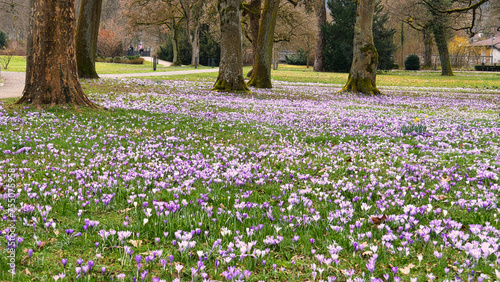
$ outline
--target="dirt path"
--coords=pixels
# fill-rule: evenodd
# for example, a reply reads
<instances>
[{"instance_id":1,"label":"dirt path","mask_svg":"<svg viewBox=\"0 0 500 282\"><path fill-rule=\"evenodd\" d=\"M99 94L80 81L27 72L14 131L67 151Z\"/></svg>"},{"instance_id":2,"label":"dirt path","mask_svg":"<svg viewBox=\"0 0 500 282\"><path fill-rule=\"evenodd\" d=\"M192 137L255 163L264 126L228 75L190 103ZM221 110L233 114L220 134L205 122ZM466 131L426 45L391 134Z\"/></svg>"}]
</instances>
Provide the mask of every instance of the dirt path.
<instances>
[{"instance_id":1,"label":"dirt path","mask_svg":"<svg viewBox=\"0 0 500 282\"><path fill-rule=\"evenodd\" d=\"M3 86L0 86L0 98L21 97L24 89L25 79L25 73L19 72L9 72L1 71L1 77L3 80Z\"/></svg>"},{"instance_id":2,"label":"dirt path","mask_svg":"<svg viewBox=\"0 0 500 282\"><path fill-rule=\"evenodd\" d=\"M6 72L1 72L1 77L3 80L3 87L0 83L0 98L21 97L24 89L25 77L25 73L17 72ZM160 72L138 73L112 74L98 74L102 78L118 78L141 77L163 76L174 75L181 75L197 73L202 73L217 72L219 68L215 68L211 69L200 69L196 70L176 71Z\"/></svg>"}]
</instances>

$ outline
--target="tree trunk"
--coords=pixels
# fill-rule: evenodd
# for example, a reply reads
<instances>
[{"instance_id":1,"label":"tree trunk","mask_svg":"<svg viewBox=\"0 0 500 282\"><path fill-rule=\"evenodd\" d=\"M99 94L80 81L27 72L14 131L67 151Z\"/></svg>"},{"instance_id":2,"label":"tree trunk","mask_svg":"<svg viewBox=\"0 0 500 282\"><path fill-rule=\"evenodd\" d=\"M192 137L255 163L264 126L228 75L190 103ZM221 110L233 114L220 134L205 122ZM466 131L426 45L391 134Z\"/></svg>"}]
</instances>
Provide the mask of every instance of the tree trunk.
<instances>
[{"instance_id":1,"label":"tree trunk","mask_svg":"<svg viewBox=\"0 0 500 282\"><path fill-rule=\"evenodd\" d=\"M101 12L102 4L102 0L82 0L79 13L76 34L76 51L78 72L79 78L89 78L93 79L98 77L95 67L95 60Z\"/></svg>"},{"instance_id":2,"label":"tree trunk","mask_svg":"<svg viewBox=\"0 0 500 282\"><path fill-rule=\"evenodd\" d=\"M438 49L441 65L442 70L441 71L441 75L446 76L453 76L453 71L451 65L448 48L448 44L446 38L446 29L444 25L438 17L440 17L436 15L434 23L432 28L434 36L434 40Z\"/></svg>"},{"instance_id":3,"label":"tree trunk","mask_svg":"<svg viewBox=\"0 0 500 282\"><path fill-rule=\"evenodd\" d=\"M22 98L15 103L30 103L39 109L43 103L51 106L60 105L65 106L69 104L87 106L97 108L85 95L78 79L76 62L75 41L75 0L32 0L30 4L30 13L33 17L30 21L30 35L28 41L28 51L26 83Z\"/></svg>"},{"instance_id":4,"label":"tree trunk","mask_svg":"<svg viewBox=\"0 0 500 282\"><path fill-rule=\"evenodd\" d=\"M194 65L195 65L196 61L197 58L199 65L199 60L200 60L199 56L200 52L199 35L200 26L199 25L199 20L197 24L194 28L191 41L192 51L192 57L191 64Z\"/></svg>"},{"instance_id":5,"label":"tree trunk","mask_svg":"<svg viewBox=\"0 0 500 282\"><path fill-rule=\"evenodd\" d=\"M191 65L195 65L196 61L196 58L198 58L198 64L199 62L199 55L200 51L199 42L200 20L203 5L203 1L199 1L195 2L192 6L188 6L184 5L185 3L181 1L182 6L184 11L184 15L186 22L186 30L188 35L188 39L192 50L192 54Z\"/></svg>"},{"instance_id":6,"label":"tree trunk","mask_svg":"<svg viewBox=\"0 0 500 282\"><path fill-rule=\"evenodd\" d=\"M427 26L422 29L423 34L424 48L424 58L423 67L426 68L431 68L432 66L432 47L431 42L432 44L430 31L431 27Z\"/></svg>"},{"instance_id":7,"label":"tree trunk","mask_svg":"<svg viewBox=\"0 0 500 282\"><path fill-rule=\"evenodd\" d=\"M220 17L221 39L221 57L219 75L213 89L220 91L250 91L244 81L242 66L243 59L242 54L241 27L240 20L240 14L241 0L218 0L218 9Z\"/></svg>"},{"instance_id":8,"label":"tree trunk","mask_svg":"<svg viewBox=\"0 0 500 282\"><path fill-rule=\"evenodd\" d=\"M181 66L182 64L179 53L180 53L179 38L179 24L174 22L173 27L172 45L173 49L173 62L172 62L174 66ZM175 19L172 20L175 21Z\"/></svg>"},{"instance_id":9,"label":"tree trunk","mask_svg":"<svg viewBox=\"0 0 500 282\"><path fill-rule=\"evenodd\" d=\"M280 0L265 0L261 15L257 45L257 50L255 57L252 74L248 84L257 88L272 88L271 77L271 68L274 39L274 32L276 24L277 14L279 7Z\"/></svg>"},{"instance_id":10,"label":"tree trunk","mask_svg":"<svg viewBox=\"0 0 500 282\"><path fill-rule=\"evenodd\" d=\"M376 74L378 62L378 55L373 42L373 33L372 29L375 4L376 0L357 0L356 21L354 31L353 54L353 60L347 83L342 89L341 91L346 91L359 92L365 94L369 94L373 95L380 94L380 92L376 87Z\"/></svg>"},{"instance_id":11,"label":"tree trunk","mask_svg":"<svg viewBox=\"0 0 500 282\"><path fill-rule=\"evenodd\" d=\"M261 14L261 7L262 1L260 0L251 0L249 4L246 6L248 10L250 26L250 32L252 47L252 56L253 60L252 64L255 62L256 58L257 48L257 44L259 32L259 26ZM253 68L248 72L247 77L251 77L253 70Z\"/></svg>"},{"instance_id":12,"label":"tree trunk","mask_svg":"<svg viewBox=\"0 0 500 282\"><path fill-rule=\"evenodd\" d=\"M316 51L314 65L313 71L320 72L324 71L323 62L324 64L324 55L323 51L326 45L326 41L324 33L323 28L326 22L326 5L324 0L317 0L315 12L317 20L318 30L318 38L316 46Z\"/></svg>"}]
</instances>

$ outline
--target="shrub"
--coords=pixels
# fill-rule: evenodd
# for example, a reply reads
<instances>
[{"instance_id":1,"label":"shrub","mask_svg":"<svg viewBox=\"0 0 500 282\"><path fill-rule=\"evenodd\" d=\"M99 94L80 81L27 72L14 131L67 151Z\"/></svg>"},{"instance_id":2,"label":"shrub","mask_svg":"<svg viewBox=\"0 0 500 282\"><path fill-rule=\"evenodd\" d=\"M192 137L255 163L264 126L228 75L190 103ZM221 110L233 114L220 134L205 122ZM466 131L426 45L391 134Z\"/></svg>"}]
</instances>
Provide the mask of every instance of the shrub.
<instances>
[{"instance_id":1,"label":"shrub","mask_svg":"<svg viewBox=\"0 0 500 282\"><path fill-rule=\"evenodd\" d=\"M133 58L135 59L128 60L127 63L130 64L143 64L144 62L144 58Z\"/></svg>"},{"instance_id":2,"label":"shrub","mask_svg":"<svg viewBox=\"0 0 500 282\"><path fill-rule=\"evenodd\" d=\"M493 65L495 66L487 65L476 65L475 68L476 71L500 71L500 65Z\"/></svg>"},{"instance_id":3,"label":"shrub","mask_svg":"<svg viewBox=\"0 0 500 282\"><path fill-rule=\"evenodd\" d=\"M0 31L0 50L7 47L7 43L8 39L7 35L2 31Z\"/></svg>"},{"instance_id":4,"label":"shrub","mask_svg":"<svg viewBox=\"0 0 500 282\"><path fill-rule=\"evenodd\" d=\"M294 65L305 65L307 64L307 60L309 55L309 51L305 51L305 50L300 49L296 51L298 52L297 53L289 56L285 56L285 57L287 64Z\"/></svg>"},{"instance_id":5,"label":"shrub","mask_svg":"<svg viewBox=\"0 0 500 282\"><path fill-rule=\"evenodd\" d=\"M420 70L420 59L418 55L414 54L411 54L407 56L404 62L405 68L405 70Z\"/></svg>"},{"instance_id":6,"label":"shrub","mask_svg":"<svg viewBox=\"0 0 500 282\"><path fill-rule=\"evenodd\" d=\"M124 56L129 60L132 60L140 58L140 55L130 56L126 55L128 56Z\"/></svg>"},{"instance_id":7,"label":"shrub","mask_svg":"<svg viewBox=\"0 0 500 282\"><path fill-rule=\"evenodd\" d=\"M100 28L99 31L97 46L97 54L101 56L108 57L113 57L120 56L123 51L121 38L113 31L105 29Z\"/></svg>"}]
</instances>

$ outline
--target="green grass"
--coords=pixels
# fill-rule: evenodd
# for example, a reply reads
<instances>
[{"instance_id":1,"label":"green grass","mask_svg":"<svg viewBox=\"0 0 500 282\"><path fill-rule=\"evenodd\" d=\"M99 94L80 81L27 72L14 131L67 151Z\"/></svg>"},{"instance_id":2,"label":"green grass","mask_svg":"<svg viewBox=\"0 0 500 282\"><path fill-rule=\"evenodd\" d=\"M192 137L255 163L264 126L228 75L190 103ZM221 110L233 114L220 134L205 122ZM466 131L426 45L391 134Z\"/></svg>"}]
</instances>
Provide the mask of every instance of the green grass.
<instances>
[{"instance_id":1,"label":"green grass","mask_svg":"<svg viewBox=\"0 0 500 282\"><path fill-rule=\"evenodd\" d=\"M385 274L394 279L392 267L398 266L398 275L408 282L410 277L418 277L418 281L427 281L425 274L433 271L440 281L458 276L464 281L472 270L494 278L494 270L499 266L493 255L466 266L471 257L448 244L452 241L440 235L454 231L464 232L465 242L495 240L498 233L472 234L468 224L482 224L498 230L498 180L490 176L498 171L498 115L492 95L472 95L411 93L377 99L331 94L326 86L299 90L278 88L258 94L225 94L206 92L209 84L173 82L145 84L110 81L90 81L82 83L86 93L94 100L115 102L122 106L103 110L81 109L77 111L56 107L39 111L23 105L12 105L15 99L1 100L0 153L5 161L0 164L5 179L7 163L24 169L16 184L21 192L16 204L53 207L46 216L37 210L18 215L28 221L26 225L19 223L16 230L24 239L16 253L18 272L14 279L7 274L4 236L0 236L0 281L47 281L59 273L67 273L66 281L116 281L116 274L125 273L129 282L137 274L134 256L142 255L143 270L149 269L148 282L154 275L173 280L177 275L171 264L164 271L158 260L147 265L143 258L153 250L163 250L162 259L174 254L176 263L185 265L180 274L182 281L191 281L190 270L198 261L197 251L203 251L207 258L204 271L214 280L225 280L220 274L230 266L252 271L251 281L312 281L311 264L325 269L324 276L336 276L338 281L348 281L343 270L353 269L356 277L370 278L366 265L371 255L370 247L377 247L379 256L373 276L379 278ZM258 259L250 256L239 260L239 247L232 246L237 258L216 268L214 263L227 257L212 247L216 239L221 239L222 250L226 251L235 240L237 229L243 242L257 241L256 249L269 248L270 254ZM252 175L274 173L262 184L249 182L241 185L226 180L225 173L252 168ZM173 234L177 230L190 231L201 228L195 249L181 254ZM432 136L397 135L401 121L414 122L415 115L420 117L419 123L427 124ZM431 231L427 240L416 234L434 220L445 221L449 219L464 225L437 232ZM339 264L319 264L316 254L329 256L327 247L334 242L340 245ZM177 201L182 204L180 209L165 216L157 215L152 203ZM79 258L96 262L92 274L76 279L75 268ZM100 229L133 232L130 238L120 243L115 235L104 241L97 233ZM472 99L471 106L480 104L485 107L470 107L458 112L453 105L462 99ZM383 228L369 222L382 214L402 218L388 220ZM265 236L284 236L283 242L275 246L264 245ZM325 185L299 179L299 173L331 182ZM208 182L201 172L217 173L222 182ZM382 236L394 233L398 238L390 241L396 249L387 248ZM96 228L83 229L85 218L100 221ZM258 204L259 208L235 208L236 201ZM403 205L420 209L409 219L405 215ZM5 150L15 151L25 147L32 147L29 152L8 155ZM250 236L247 228L264 224L263 229ZM114 195L111 203L95 202L105 195ZM433 103L447 98L451 103L437 108ZM65 235L67 228L83 234L78 237ZM388 135L368 135L372 127ZM232 229L232 235L222 237L222 227ZM401 270L413 263L410 275L403 275ZM43 226L44 220L56 222L55 228ZM406 231L412 233L411 241L400 238ZM365 245L364 250L354 250L354 242ZM144 202L152 209L152 215L147 218ZM472 209L454 204L463 199ZM425 102L430 96L429 103L416 108L414 102ZM124 244L135 252L131 255L124 253ZM241 221L234 215L238 212L247 215ZM0 230L4 230L8 222L0 220ZM409 254L399 250L403 245L409 248ZM102 266L108 267L105 275L99 274ZM301 72L300 68L291 67L288 72ZM293 198L301 201L289 209ZM61 258L69 259L66 268L61 263ZM211 217L203 208L214 208ZM316 213L322 217L317 221L310 219ZM435 251L444 254L440 260L435 257ZM27 254L29 249L35 250L31 259ZM362 208L362 203L370 205L369 211ZM344 231L335 231L334 226L343 227ZM319 88L323 95L312 94ZM289 223L285 216L295 216ZM32 225L35 219L38 223L34 231ZM297 219L310 218L309 223ZM183 186L177 191L168 189Z\"/></svg>"},{"instance_id":2,"label":"green grass","mask_svg":"<svg viewBox=\"0 0 500 282\"><path fill-rule=\"evenodd\" d=\"M455 76L451 77L441 76L439 71L423 71L419 72L413 71L394 71L392 72L382 72L377 75L377 86L382 88L385 87L413 87L420 88L424 87L435 88L464 89L500 89L500 74L496 73L479 72L455 72ZM307 68L304 66L299 66L279 65L278 70L273 70L271 74L273 80L280 81L302 83L316 83L342 85L347 81L348 74L344 73L314 72L312 68ZM191 81L214 81L217 77L218 73L199 73L184 75L181 79ZM179 79L169 75L157 77L147 77L151 79ZM244 66L243 73L245 74L252 68Z\"/></svg>"},{"instance_id":3,"label":"green grass","mask_svg":"<svg viewBox=\"0 0 500 282\"><path fill-rule=\"evenodd\" d=\"M27 71L26 70L26 61L25 57L17 56L13 56L9 64L7 69L4 69L3 66L0 66L2 69L2 71L23 72Z\"/></svg>"},{"instance_id":4,"label":"green grass","mask_svg":"<svg viewBox=\"0 0 500 282\"><path fill-rule=\"evenodd\" d=\"M145 61L143 65L131 64L120 64L110 63L96 62L96 70L98 74L110 74L133 73L142 73L153 72L153 62ZM25 57L14 56L9 64L8 69L2 71L22 72L26 72L26 61ZM188 70L195 70L194 66L173 66L169 67L161 65L157 65L157 72L173 71ZM199 66L199 69L203 69L210 68L204 66Z\"/></svg>"},{"instance_id":5,"label":"green grass","mask_svg":"<svg viewBox=\"0 0 500 282\"><path fill-rule=\"evenodd\" d=\"M445 76L441 76L439 71L391 71L389 72L380 72L377 76L377 86L381 88L399 88L403 87L422 88L446 88L457 91L461 89L500 90L500 74L488 72L464 72L456 71L455 76L449 77ZM348 74L342 73L314 72L312 67L285 65L279 65L278 70L272 70L272 79L278 81L302 83L313 83L332 84L340 86L346 82ZM95 63L98 74L146 73L153 72L151 62L145 62L144 65L116 64L110 63ZM199 73L183 75L181 79L191 81L215 81L219 73L215 72L213 73ZM22 57L14 57L11 62L7 71L25 71L25 59ZM194 70L194 66L168 67L158 65L157 72L188 70ZM178 75L172 76L162 76L140 77L158 80L172 80L180 79ZM250 71L251 67L244 67L243 70L244 75ZM210 69L210 67L200 66L199 69Z\"/></svg>"}]
</instances>

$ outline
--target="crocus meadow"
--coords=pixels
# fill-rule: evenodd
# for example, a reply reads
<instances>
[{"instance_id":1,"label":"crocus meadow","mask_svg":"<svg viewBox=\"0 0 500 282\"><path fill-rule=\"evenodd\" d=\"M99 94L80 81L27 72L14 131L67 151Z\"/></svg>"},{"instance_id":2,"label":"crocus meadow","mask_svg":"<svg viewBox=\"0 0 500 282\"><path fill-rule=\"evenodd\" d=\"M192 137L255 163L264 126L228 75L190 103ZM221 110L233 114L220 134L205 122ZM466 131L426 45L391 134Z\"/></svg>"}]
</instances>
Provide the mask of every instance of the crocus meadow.
<instances>
[{"instance_id":1,"label":"crocus meadow","mask_svg":"<svg viewBox=\"0 0 500 282\"><path fill-rule=\"evenodd\" d=\"M0 205L3 216L0 225L0 278L9 280L138 281L493 281L500 279L500 226L498 222L500 187L499 177L500 169L500 95L492 93L458 93L393 89L378 97L337 93L338 89L328 85L275 82L275 89L253 89L251 94L210 92L211 83L130 79L90 81L85 83L89 97L102 106L102 110L69 111L61 108L38 111L25 107L13 108L2 104L0 111L0 178L3 184ZM15 177L15 193L5 193L7 180ZM8 248L15 248L15 263L10 265ZM412 125L422 125L419 131L411 131ZM14 226L7 213L14 211ZM14 276L7 272L15 267Z\"/></svg>"}]
</instances>

